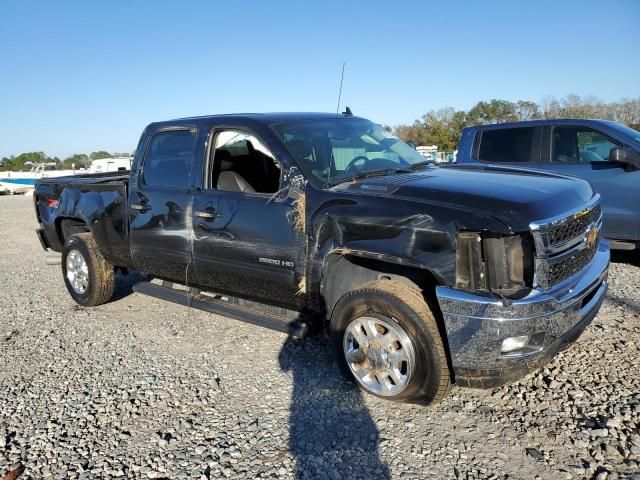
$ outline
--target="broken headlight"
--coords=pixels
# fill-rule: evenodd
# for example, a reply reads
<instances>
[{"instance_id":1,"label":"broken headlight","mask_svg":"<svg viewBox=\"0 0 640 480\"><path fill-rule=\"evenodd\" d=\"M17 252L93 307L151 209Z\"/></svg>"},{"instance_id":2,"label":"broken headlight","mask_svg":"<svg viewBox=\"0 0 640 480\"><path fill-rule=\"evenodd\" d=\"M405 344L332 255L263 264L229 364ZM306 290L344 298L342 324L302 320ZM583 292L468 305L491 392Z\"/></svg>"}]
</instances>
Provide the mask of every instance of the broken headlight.
<instances>
[{"instance_id":1,"label":"broken headlight","mask_svg":"<svg viewBox=\"0 0 640 480\"><path fill-rule=\"evenodd\" d=\"M456 288L473 291L490 291L505 296L517 296L523 293L533 285L533 241L529 235L510 235L502 236L485 233L466 231L460 231L457 238L456 273Z\"/></svg>"}]
</instances>

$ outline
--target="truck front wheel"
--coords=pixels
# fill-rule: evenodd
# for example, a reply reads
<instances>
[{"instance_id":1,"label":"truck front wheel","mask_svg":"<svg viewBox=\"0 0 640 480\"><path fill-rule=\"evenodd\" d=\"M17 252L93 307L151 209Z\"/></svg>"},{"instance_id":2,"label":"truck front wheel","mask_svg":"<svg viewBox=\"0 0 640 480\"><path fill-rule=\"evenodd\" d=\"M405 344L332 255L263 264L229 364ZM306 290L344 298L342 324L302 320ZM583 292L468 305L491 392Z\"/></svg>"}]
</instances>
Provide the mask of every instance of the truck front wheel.
<instances>
[{"instance_id":1,"label":"truck front wheel","mask_svg":"<svg viewBox=\"0 0 640 480\"><path fill-rule=\"evenodd\" d=\"M96 306L108 302L112 297L115 286L115 275L114 268L101 254L91 233L81 233L70 236L65 244L62 256L62 271L65 284L71 296L79 305L87 307Z\"/></svg>"},{"instance_id":2,"label":"truck front wheel","mask_svg":"<svg viewBox=\"0 0 640 480\"><path fill-rule=\"evenodd\" d=\"M364 285L345 294L335 307L331 320L331 331L336 352L343 371L355 381L362 390L377 396L396 401L426 404L437 403L446 395L450 387L450 374L443 342L433 314L419 291L407 285L389 280L378 280Z\"/></svg>"}]
</instances>

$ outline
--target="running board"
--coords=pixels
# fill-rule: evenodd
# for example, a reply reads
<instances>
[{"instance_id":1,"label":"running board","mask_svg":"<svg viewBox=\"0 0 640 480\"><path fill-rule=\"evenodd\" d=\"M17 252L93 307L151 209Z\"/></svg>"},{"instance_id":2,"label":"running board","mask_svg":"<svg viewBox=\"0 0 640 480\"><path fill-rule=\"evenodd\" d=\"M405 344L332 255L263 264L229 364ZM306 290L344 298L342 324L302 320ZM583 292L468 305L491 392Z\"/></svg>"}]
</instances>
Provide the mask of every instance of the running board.
<instances>
[{"instance_id":1,"label":"running board","mask_svg":"<svg viewBox=\"0 0 640 480\"><path fill-rule=\"evenodd\" d=\"M163 281L159 284L151 282L141 282L133 285L133 291L139 293L182 305L236 319L248 323L289 334L293 338L304 338L308 332L309 324L301 320L301 314L298 312L220 294L211 293L169 282Z\"/></svg>"}]
</instances>

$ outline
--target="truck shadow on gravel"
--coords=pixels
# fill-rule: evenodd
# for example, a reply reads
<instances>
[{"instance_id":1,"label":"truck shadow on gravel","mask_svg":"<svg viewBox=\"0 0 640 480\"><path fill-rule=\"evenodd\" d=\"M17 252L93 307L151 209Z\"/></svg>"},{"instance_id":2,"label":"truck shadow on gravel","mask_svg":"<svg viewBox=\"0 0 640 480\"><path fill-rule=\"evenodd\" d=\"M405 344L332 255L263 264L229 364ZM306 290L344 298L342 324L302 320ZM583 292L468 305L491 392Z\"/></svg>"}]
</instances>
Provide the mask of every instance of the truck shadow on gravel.
<instances>
[{"instance_id":1,"label":"truck shadow on gravel","mask_svg":"<svg viewBox=\"0 0 640 480\"><path fill-rule=\"evenodd\" d=\"M117 273L116 278L116 284L113 296L108 303L119 301L125 298L133 293L133 286L137 283L147 281L149 281L151 277L132 270L129 270L128 274Z\"/></svg>"},{"instance_id":2,"label":"truck shadow on gravel","mask_svg":"<svg viewBox=\"0 0 640 480\"><path fill-rule=\"evenodd\" d=\"M299 479L313 479L390 478L389 470L379 457L377 447L380 435L375 423L363 401L361 393L354 384L344 379L332 357L326 337L320 334L300 342L290 339L285 342L279 356L280 368L293 374L293 385L289 421L289 450L295 459L295 476Z\"/></svg>"},{"instance_id":3,"label":"truck shadow on gravel","mask_svg":"<svg viewBox=\"0 0 640 480\"><path fill-rule=\"evenodd\" d=\"M611 250L611 261L615 263L622 263L634 266L640 266L640 254L637 250L631 251Z\"/></svg>"}]
</instances>

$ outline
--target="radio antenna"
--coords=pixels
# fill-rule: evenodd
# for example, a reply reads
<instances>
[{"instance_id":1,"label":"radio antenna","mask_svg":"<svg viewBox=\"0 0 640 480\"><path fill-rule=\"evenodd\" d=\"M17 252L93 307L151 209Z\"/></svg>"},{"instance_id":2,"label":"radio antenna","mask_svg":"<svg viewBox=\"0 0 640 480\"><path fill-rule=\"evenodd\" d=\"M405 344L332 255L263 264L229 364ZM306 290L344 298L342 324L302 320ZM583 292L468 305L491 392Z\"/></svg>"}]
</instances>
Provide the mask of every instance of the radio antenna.
<instances>
[{"instance_id":1,"label":"radio antenna","mask_svg":"<svg viewBox=\"0 0 640 480\"><path fill-rule=\"evenodd\" d=\"M343 62L342 69L340 84L339 91L338 102L336 111L336 115L340 114L339 113L341 100L341 96L343 84L344 74L346 62Z\"/></svg>"}]
</instances>

